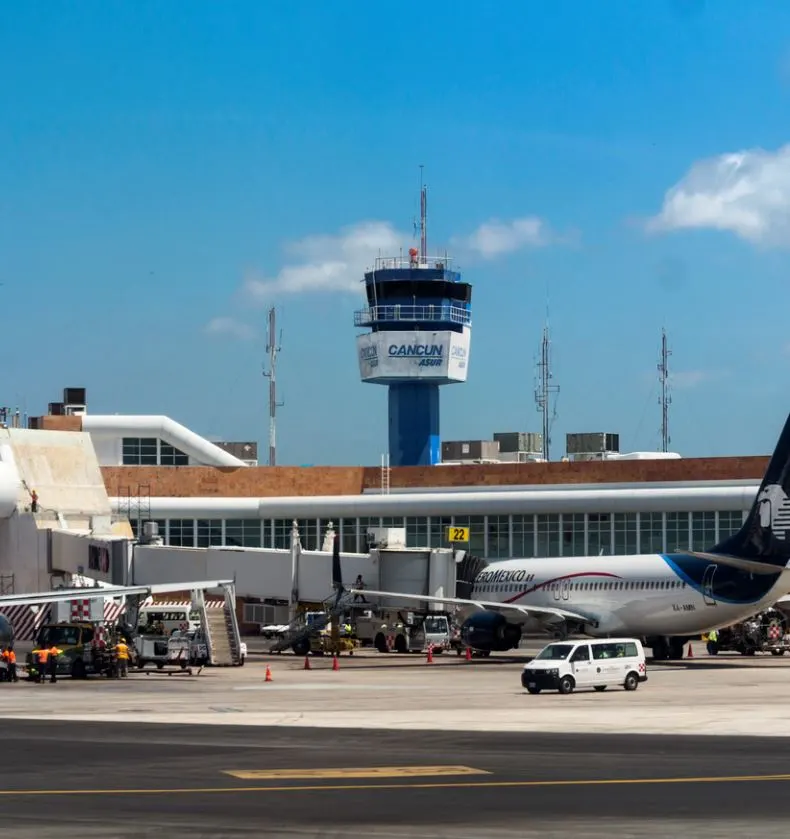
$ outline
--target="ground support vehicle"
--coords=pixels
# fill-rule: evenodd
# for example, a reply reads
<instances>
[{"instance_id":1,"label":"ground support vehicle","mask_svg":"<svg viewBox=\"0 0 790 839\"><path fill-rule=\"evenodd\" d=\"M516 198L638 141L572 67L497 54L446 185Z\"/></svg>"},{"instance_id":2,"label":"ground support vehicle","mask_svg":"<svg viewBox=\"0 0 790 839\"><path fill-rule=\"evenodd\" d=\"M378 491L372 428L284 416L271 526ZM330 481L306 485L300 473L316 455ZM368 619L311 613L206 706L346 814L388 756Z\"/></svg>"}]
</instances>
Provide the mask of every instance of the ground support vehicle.
<instances>
[{"instance_id":1,"label":"ground support vehicle","mask_svg":"<svg viewBox=\"0 0 790 839\"><path fill-rule=\"evenodd\" d=\"M57 675L83 679L89 675L113 675L115 671L115 661L114 644L110 638L111 634L117 632L123 637L130 649L130 666L136 663L136 653L131 637L118 627L109 627L103 623L83 622L64 622L44 624L39 631L34 649L57 647L61 652L57 659ZM26 664L28 675L32 679L39 666L31 651L26 657Z\"/></svg>"},{"instance_id":2,"label":"ground support vehicle","mask_svg":"<svg viewBox=\"0 0 790 839\"><path fill-rule=\"evenodd\" d=\"M452 647L452 635L448 615L439 613L430 613L422 614L397 610L373 610L368 617L357 617L354 628L355 634L361 646L372 646L380 652L408 653L413 652L426 653L430 647L436 655Z\"/></svg>"},{"instance_id":3,"label":"ground support vehicle","mask_svg":"<svg viewBox=\"0 0 790 839\"><path fill-rule=\"evenodd\" d=\"M340 634L334 639L331 629L325 629L310 637L310 653L314 655L340 655L345 653L353 656L355 649L359 647L359 642L351 636Z\"/></svg>"},{"instance_id":4,"label":"ground support vehicle","mask_svg":"<svg viewBox=\"0 0 790 839\"><path fill-rule=\"evenodd\" d=\"M207 644L195 631L176 631L169 635L142 635L135 637L134 641L137 652L136 666L142 670L147 664L153 664L159 669L177 666L185 669L189 666L205 666L209 660Z\"/></svg>"},{"instance_id":5,"label":"ground support vehicle","mask_svg":"<svg viewBox=\"0 0 790 839\"><path fill-rule=\"evenodd\" d=\"M779 657L790 649L790 637L785 616L778 609L768 609L747 620L719 630L716 641L711 641L706 635L705 640L708 653L712 655L725 651L735 651L747 656L753 655L759 652L768 652Z\"/></svg>"},{"instance_id":6,"label":"ground support vehicle","mask_svg":"<svg viewBox=\"0 0 790 839\"><path fill-rule=\"evenodd\" d=\"M626 691L636 690L640 684L647 681L646 658L643 646L638 639L627 638L555 642L548 645L523 667L521 678L522 686L531 694L538 694L543 690L555 690L562 694L569 694L578 688L594 690L600 692L611 686L623 687Z\"/></svg>"}]
</instances>

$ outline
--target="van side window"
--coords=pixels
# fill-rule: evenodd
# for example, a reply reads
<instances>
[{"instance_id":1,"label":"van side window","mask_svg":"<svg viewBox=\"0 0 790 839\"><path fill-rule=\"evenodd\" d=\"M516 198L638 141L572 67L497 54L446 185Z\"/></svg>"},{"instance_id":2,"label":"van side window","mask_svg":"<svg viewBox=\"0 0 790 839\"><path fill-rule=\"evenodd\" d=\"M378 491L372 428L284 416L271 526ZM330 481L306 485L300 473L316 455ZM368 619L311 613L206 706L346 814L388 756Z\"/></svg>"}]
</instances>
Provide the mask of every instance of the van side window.
<instances>
[{"instance_id":1,"label":"van side window","mask_svg":"<svg viewBox=\"0 0 790 839\"><path fill-rule=\"evenodd\" d=\"M593 645L593 658L597 660L624 657L626 653L625 650L626 644L622 643L606 643L602 644L597 644Z\"/></svg>"},{"instance_id":2,"label":"van side window","mask_svg":"<svg viewBox=\"0 0 790 839\"><path fill-rule=\"evenodd\" d=\"M625 644L625 653L626 657L637 657L638 655L636 644L632 642Z\"/></svg>"},{"instance_id":3,"label":"van side window","mask_svg":"<svg viewBox=\"0 0 790 839\"><path fill-rule=\"evenodd\" d=\"M577 648L574 652L571 658L571 662L586 662L590 661L589 645L584 645Z\"/></svg>"}]
</instances>

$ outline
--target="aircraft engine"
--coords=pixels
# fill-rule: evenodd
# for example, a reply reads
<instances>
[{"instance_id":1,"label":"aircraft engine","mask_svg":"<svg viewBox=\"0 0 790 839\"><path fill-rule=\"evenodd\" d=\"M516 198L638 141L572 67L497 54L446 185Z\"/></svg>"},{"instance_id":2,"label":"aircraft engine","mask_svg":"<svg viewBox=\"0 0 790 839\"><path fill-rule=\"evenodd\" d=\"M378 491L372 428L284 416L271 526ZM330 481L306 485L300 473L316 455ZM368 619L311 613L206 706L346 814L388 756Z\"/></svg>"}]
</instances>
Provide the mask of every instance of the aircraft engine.
<instances>
[{"instance_id":1,"label":"aircraft engine","mask_svg":"<svg viewBox=\"0 0 790 839\"><path fill-rule=\"evenodd\" d=\"M491 611L482 611L473 615L466 620L461 627L461 640L465 645L481 652L504 651L516 648L520 641L522 632L519 625L510 624L502 614Z\"/></svg>"}]
</instances>

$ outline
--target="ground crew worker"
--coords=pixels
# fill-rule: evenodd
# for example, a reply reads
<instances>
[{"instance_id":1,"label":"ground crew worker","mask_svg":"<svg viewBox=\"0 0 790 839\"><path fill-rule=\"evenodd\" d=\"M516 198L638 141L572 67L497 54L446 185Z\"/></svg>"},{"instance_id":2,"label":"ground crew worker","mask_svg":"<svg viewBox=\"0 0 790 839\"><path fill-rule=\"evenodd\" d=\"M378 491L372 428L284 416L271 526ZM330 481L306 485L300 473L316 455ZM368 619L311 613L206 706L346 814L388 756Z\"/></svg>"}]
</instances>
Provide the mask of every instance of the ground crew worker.
<instances>
[{"instance_id":1,"label":"ground crew worker","mask_svg":"<svg viewBox=\"0 0 790 839\"><path fill-rule=\"evenodd\" d=\"M48 649L49 657L48 659L50 682L55 684L57 680L57 657L63 653L54 643L51 648Z\"/></svg>"},{"instance_id":2,"label":"ground crew worker","mask_svg":"<svg viewBox=\"0 0 790 839\"><path fill-rule=\"evenodd\" d=\"M45 648L42 648L36 651L37 655L37 674L36 681L42 684L45 680L49 655L49 649Z\"/></svg>"},{"instance_id":3,"label":"ground crew worker","mask_svg":"<svg viewBox=\"0 0 790 839\"><path fill-rule=\"evenodd\" d=\"M13 648L13 646L9 645L5 652L5 658L7 666L7 677L9 681L17 682L18 678L16 670L16 654Z\"/></svg>"},{"instance_id":4,"label":"ground crew worker","mask_svg":"<svg viewBox=\"0 0 790 839\"><path fill-rule=\"evenodd\" d=\"M31 513L38 513L38 495L35 489L33 489L30 494L31 500Z\"/></svg>"},{"instance_id":5,"label":"ground crew worker","mask_svg":"<svg viewBox=\"0 0 790 839\"><path fill-rule=\"evenodd\" d=\"M117 673L121 678L125 678L128 672L129 650L128 646L121 637L115 646L115 650L117 658Z\"/></svg>"},{"instance_id":6,"label":"ground crew worker","mask_svg":"<svg viewBox=\"0 0 790 839\"><path fill-rule=\"evenodd\" d=\"M714 629L708 633L706 648L709 655L713 655L717 653L718 632Z\"/></svg>"}]
</instances>

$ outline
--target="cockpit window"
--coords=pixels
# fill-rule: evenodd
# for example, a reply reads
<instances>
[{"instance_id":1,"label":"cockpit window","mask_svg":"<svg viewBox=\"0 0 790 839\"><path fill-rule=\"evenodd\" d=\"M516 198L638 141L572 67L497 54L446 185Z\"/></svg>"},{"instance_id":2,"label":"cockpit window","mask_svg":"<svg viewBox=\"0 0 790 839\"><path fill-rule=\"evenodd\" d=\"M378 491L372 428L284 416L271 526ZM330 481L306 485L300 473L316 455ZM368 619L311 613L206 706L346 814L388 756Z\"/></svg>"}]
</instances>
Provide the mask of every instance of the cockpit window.
<instances>
[{"instance_id":1,"label":"cockpit window","mask_svg":"<svg viewBox=\"0 0 790 839\"><path fill-rule=\"evenodd\" d=\"M565 660L573 649L575 645L569 644L551 644L545 648L536 656L536 660Z\"/></svg>"}]
</instances>

